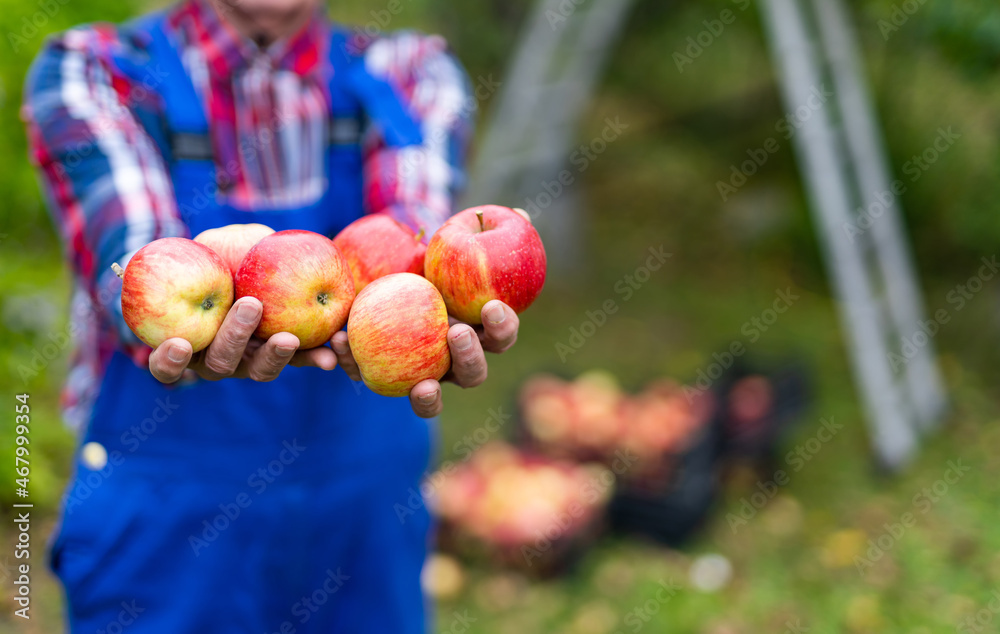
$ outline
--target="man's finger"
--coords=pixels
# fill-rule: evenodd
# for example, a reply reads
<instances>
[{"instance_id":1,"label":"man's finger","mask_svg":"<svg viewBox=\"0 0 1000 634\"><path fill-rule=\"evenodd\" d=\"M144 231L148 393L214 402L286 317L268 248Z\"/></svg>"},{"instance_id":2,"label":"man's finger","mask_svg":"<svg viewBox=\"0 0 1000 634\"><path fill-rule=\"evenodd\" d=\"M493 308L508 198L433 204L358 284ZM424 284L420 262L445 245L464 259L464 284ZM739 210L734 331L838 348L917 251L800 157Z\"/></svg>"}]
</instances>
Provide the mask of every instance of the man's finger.
<instances>
[{"instance_id":1,"label":"man's finger","mask_svg":"<svg viewBox=\"0 0 1000 634\"><path fill-rule=\"evenodd\" d=\"M431 379L427 379L414 386L410 393L410 400L413 411L419 416L423 418L430 418L439 415L443 409L443 404L440 384L436 381Z\"/></svg>"},{"instance_id":2,"label":"man's finger","mask_svg":"<svg viewBox=\"0 0 1000 634\"><path fill-rule=\"evenodd\" d=\"M289 363L289 365L300 367L317 367L327 371L332 370L336 367L338 363L337 356L331 348L323 346L307 350L300 350L296 352Z\"/></svg>"},{"instance_id":3,"label":"man's finger","mask_svg":"<svg viewBox=\"0 0 1000 634\"><path fill-rule=\"evenodd\" d=\"M350 349L347 333L343 331L337 331L331 340L331 346L336 354L338 363L352 380L357 381L361 380L360 372L356 362Z\"/></svg>"},{"instance_id":4,"label":"man's finger","mask_svg":"<svg viewBox=\"0 0 1000 634\"><path fill-rule=\"evenodd\" d=\"M151 374L161 383L170 384L179 380L187 367L192 357L192 345L187 341L180 338L172 338L165 341L152 352L149 358L149 366Z\"/></svg>"},{"instance_id":5,"label":"man's finger","mask_svg":"<svg viewBox=\"0 0 1000 634\"><path fill-rule=\"evenodd\" d=\"M448 339L452 362L450 377L454 382L464 388L475 387L486 380L488 371L487 364L481 343L475 332L469 325L459 324L449 328Z\"/></svg>"},{"instance_id":6,"label":"man's finger","mask_svg":"<svg viewBox=\"0 0 1000 634\"><path fill-rule=\"evenodd\" d=\"M483 330L480 337L484 350L495 353L503 353L516 343L519 326L519 319L516 313L508 306L500 300L492 300L483 306L482 313Z\"/></svg>"},{"instance_id":7,"label":"man's finger","mask_svg":"<svg viewBox=\"0 0 1000 634\"><path fill-rule=\"evenodd\" d=\"M282 332L271 336L252 356L247 365L247 376L253 380L260 382L268 382L276 379L292 358L299 346L299 339L290 333Z\"/></svg>"},{"instance_id":8,"label":"man's finger","mask_svg":"<svg viewBox=\"0 0 1000 634\"><path fill-rule=\"evenodd\" d=\"M230 310L214 339L207 349L204 361L205 368L210 372L221 377L230 376L234 373L242 358L244 351L260 320L263 308L260 301L252 297L245 297L238 300Z\"/></svg>"}]
</instances>

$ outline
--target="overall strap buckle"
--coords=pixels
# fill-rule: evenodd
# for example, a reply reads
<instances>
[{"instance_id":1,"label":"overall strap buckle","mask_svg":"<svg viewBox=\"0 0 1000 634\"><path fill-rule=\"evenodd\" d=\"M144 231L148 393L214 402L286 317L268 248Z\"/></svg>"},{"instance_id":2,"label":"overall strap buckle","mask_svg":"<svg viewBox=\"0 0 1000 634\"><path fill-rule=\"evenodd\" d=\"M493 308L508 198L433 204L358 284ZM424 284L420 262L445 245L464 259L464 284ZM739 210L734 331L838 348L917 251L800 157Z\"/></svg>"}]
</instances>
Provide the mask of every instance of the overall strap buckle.
<instances>
[{"instance_id":1,"label":"overall strap buckle","mask_svg":"<svg viewBox=\"0 0 1000 634\"><path fill-rule=\"evenodd\" d=\"M170 131L168 140L173 160L204 161L210 161L214 159L214 155L211 139L208 133L194 132ZM327 142L330 147L337 148L343 148L360 145L363 129L361 117L354 116L338 116L330 118L327 130Z\"/></svg>"}]
</instances>

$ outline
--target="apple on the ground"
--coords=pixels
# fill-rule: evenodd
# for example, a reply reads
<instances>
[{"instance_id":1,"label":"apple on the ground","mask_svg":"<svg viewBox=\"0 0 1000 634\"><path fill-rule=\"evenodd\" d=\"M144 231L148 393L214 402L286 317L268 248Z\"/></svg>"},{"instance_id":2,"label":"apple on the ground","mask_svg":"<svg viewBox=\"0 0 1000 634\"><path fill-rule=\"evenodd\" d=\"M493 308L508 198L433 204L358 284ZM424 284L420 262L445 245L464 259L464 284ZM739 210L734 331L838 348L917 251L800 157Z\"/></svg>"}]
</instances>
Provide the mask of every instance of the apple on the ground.
<instances>
[{"instance_id":1,"label":"apple on the ground","mask_svg":"<svg viewBox=\"0 0 1000 634\"><path fill-rule=\"evenodd\" d=\"M520 392L519 403L522 417L527 430L535 440L545 445L557 446L562 445L571 437L576 424L576 413L570 385L557 377L549 375L536 375L525 382Z\"/></svg>"},{"instance_id":2,"label":"apple on the ground","mask_svg":"<svg viewBox=\"0 0 1000 634\"><path fill-rule=\"evenodd\" d=\"M461 565L454 557L437 553L428 556L421 573L421 585L426 595L437 601L452 599L459 595L465 584L465 574Z\"/></svg>"},{"instance_id":3,"label":"apple on the ground","mask_svg":"<svg viewBox=\"0 0 1000 634\"><path fill-rule=\"evenodd\" d=\"M378 279L365 287L355 300L350 312L347 331L351 350L364 382L372 391L385 396L406 396L418 382L427 379L440 379L450 369L451 361L447 338L449 327L447 310L439 292L429 281L413 273L395 273Z\"/></svg>"},{"instance_id":4,"label":"apple on the ground","mask_svg":"<svg viewBox=\"0 0 1000 634\"><path fill-rule=\"evenodd\" d=\"M437 483L432 510L448 525L488 546L507 548L536 543L540 536L553 540L581 533L591 524L601 508L607 504L613 491L614 477L606 467L592 463L582 465L520 450L502 441L493 441L476 450L466 462L447 472L439 471L429 479Z\"/></svg>"},{"instance_id":5,"label":"apple on the ground","mask_svg":"<svg viewBox=\"0 0 1000 634\"><path fill-rule=\"evenodd\" d=\"M112 267L122 279L122 311L125 322L141 341L154 348L170 338L183 338L191 344L194 353L210 345L234 301L233 279L225 262L216 252L204 245L185 238L170 237L157 240L139 249L128 263L124 271L116 264Z\"/></svg>"},{"instance_id":6,"label":"apple on the ground","mask_svg":"<svg viewBox=\"0 0 1000 634\"><path fill-rule=\"evenodd\" d=\"M494 446L509 447L501 443L493 443L474 454L469 463L452 472L445 481L446 487L461 486L465 471L479 472L482 483L478 494L468 499L468 509L454 520L481 539L497 544L515 545L533 542L541 533L551 539L578 532L589 523L598 509L607 502L612 486L605 484L609 479L605 469L594 465L580 465L510 449L513 460L489 468L482 466L480 457L487 454L487 449Z\"/></svg>"},{"instance_id":7,"label":"apple on the ground","mask_svg":"<svg viewBox=\"0 0 1000 634\"><path fill-rule=\"evenodd\" d=\"M356 293L360 293L363 288L376 279L394 273L407 272L422 275L424 270L424 259L426 247L422 241L424 232L415 233L407 226L385 214L371 214L356 220L342 230L333 240L347 260L353 276Z\"/></svg>"},{"instance_id":8,"label":"apple on the ground","mask_svg":"<svg viewBox=\"0 0 1000 634\"><path fill-rule=\"evenodd\" d=\"M425 262L425 275L440 291L451 315L469 324L482 324L482 307L490 300L500 299L518 314L528 308L542 290L546 274L546 255L538 232L523 215L509 208L495 205L484 205L462 211L450 218L434 235L428 245Z\"/></svg>"},{"instance_id":9,"label":"apple on the ground","mask_svg":"<svg viewBox=\"0 0 1000 634\"><path fill-rule=\"evenodd\" d=\"M285 230L268 235L250 249L237 272L235 287L237 298L253 296L263 303L263 314L255 334L265 340L278 332L288 332L298 337L301 350L324 345L346 322L355 295L352 277L346 261L331 240L314 232L298 230Z\"/></svg>"},{"instance_id":10,"label":"apple on the ground","mask_svg":"<svg viewBox=\"0 0 1000 634\"><path fill-rule=\"evenodd\" d=\"M451 473L440 475L441 482L430 498L431 502L431 507L440 517L452 520L460 519L474 505L475 501L481 494L484 482L484 478L472 468L464 467Z\"/></svg>"},{"instance_id":11,"label":"apple on the ground","mask_svg":"<svg viewBox=\"0 0 1000 634\"><path fill-rule=\"evenodd\" d=\"M572 383L571 390L577 416L577 425L574 436L576 443L582 447L599 450L612 448L617 445L622 431L621 418L621 404L625 397L614 376L606 371L592 370L581 375Z\"/></svg>"},{"instance_id":12,"label":"apple on the ground","mask_svg":"<svg viewBox=\"0 0 1000 634\"><path fill-rule=\"evenodd\" d=\"M273 229L262 224L251 223L249 224L234 224L206 230L194 237L194 241L206 245L220 255L228 266L234 279L247 252L262 239L271 234L275 233Z\"/></svg>"},{"instance_id":13,"label":"apple on the ground","mask_svg":"<svg viewBox=\"0 0 1000 634\"><path fill-rule=\"evenodd\" d=\"M730 390L727 396L728 406L728 421L732 427L748 432L758 432L767 426L768 416L773 408L774 400L774 390L768 378L760 375L750 375L737 381Z\"/></svg>"}]
</instances>

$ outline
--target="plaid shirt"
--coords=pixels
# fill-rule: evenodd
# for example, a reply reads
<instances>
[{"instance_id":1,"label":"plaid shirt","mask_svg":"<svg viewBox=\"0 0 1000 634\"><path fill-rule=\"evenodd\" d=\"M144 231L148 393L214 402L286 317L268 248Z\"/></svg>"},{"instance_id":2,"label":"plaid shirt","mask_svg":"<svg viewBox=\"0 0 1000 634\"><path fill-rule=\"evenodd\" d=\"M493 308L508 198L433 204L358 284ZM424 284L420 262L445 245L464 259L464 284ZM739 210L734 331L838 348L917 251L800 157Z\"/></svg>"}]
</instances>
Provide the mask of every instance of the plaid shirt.
<instances>
[{"instance_id":1,"label":"plaid shirt","mask_svg":"<svg viewBox=\"0 0 1000 634\"><path fill-rule=\"evenodd\" d=\"M140 363L147 363L149 351L126 327L121 315L120 282L109 268L112 262L124 263L142 246L158 238L186 235L163 156L162 105L156 88L164 79L158 66L144 62L149 36L134 27L100 24L76 28L51 39L34 64L25 92L24 107L32 158L38 168L51 211L66 246L76 283L70 319L77 343L63 395L64 415L69 425L80 430L87 424L109 359L118 348ZM234 205L249 209L302 206L321 197L325 180L323 155L330 110L325 81L331 26L320 13L295 35L262 49L223 22L207 0L186 0L168 11L166 28L180 45L182 61L206 107L216 164L236 177L228 196ZM429 236L450 215L457 191L464 182L463 164L473 106L466 77L440 37L404 32L369 41L353 39L350 45L362 47L367 72L390 81L422 128L423 145L387 148L373 127L363 141L365 207L368 213L387 213ZM263 147L244 140L261 138L262 131L278 140ZM124 63L144 68L141 79L123 70Z\"/></svg>"}]
</instances>

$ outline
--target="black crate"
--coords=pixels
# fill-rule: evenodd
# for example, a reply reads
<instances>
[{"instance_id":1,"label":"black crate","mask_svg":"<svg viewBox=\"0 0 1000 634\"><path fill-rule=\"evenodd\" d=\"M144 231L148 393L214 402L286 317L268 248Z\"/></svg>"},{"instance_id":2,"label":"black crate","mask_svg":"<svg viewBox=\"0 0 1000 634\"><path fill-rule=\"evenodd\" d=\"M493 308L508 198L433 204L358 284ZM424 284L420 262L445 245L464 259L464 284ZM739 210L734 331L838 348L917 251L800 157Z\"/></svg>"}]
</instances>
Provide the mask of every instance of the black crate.
<instances>
[{"instance_id":1,"label":"black crate","mask_svg":"<svg viewBox=\"0 0 1000 634\"><path fill-rule=\"evenodd\" d=\"M631 482L626 478L617 489L608 508L610 525L614 530L643 535L665 544L675 546L681 543L703 524L717 497L719 479L716 467L718 452L718 418L713 416L703 427L696 440L683 452L662 458L672 464L668 478L651 487L651 480Z\"/></svg>"}]
</instances>

